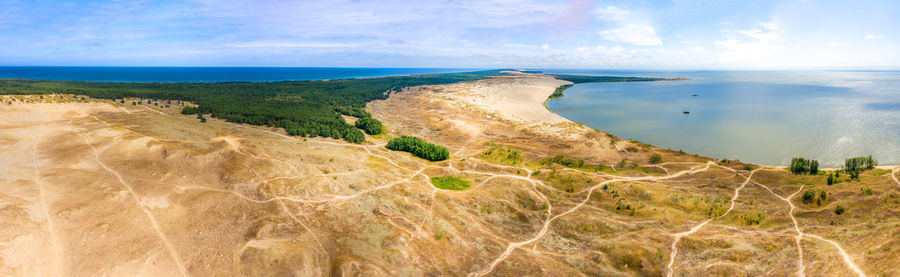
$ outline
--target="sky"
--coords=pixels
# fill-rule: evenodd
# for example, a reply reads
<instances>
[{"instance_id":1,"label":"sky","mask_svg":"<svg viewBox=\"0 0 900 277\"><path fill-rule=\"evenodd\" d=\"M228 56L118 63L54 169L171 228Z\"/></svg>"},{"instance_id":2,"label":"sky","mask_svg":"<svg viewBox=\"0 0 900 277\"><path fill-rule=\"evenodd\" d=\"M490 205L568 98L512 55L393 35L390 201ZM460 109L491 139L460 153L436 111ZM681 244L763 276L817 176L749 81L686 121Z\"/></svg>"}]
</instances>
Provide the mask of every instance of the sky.
<instances>
[{"instance_id":1,"label":"sky","mask_svg":"<svg viewBox=\"0 0 900 277\"><path fill-rule=\"evenodd\" d=\"M46 0L0 0L0 66L253 66L508 68L686 69L900 69L900 0L830 1L821 0L749 1L714 0L628 1L585 0L487 0L410 1L378 0L277 1L269 0L93 0L77 1Z\"/></svg>"}]
</instances>

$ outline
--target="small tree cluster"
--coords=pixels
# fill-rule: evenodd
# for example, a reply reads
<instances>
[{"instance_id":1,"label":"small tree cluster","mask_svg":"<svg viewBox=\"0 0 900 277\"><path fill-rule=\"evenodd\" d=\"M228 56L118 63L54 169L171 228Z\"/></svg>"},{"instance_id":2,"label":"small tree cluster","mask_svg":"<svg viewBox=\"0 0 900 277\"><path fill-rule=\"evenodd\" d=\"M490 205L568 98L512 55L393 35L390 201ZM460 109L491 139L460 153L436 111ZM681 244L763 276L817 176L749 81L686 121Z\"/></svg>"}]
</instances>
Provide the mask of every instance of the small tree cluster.
<instances>
[{"instance_id":1,"label":"small tree cluster","mask_svg":"<svg viewBox=\"0 0 900 277\"><path fill-rule=\"evenodd\" d=\"M194 114L198 114L200 113L200 109L197 107L186 106L182 109L181 113L187 115Z\"/></svg>"},{"instance_id":2,"label":"small tree cluster","mask_svg":"<svg viewBox=\"0 0 900 277\"><path fill-rule=\"evenodd\" d=\"M875 166L877 166L877 162L870 156L863 157L861 156L859 157L849 158L845 160L845 163L843 167L844 171L849 174L851 179L859 180L859 175L862 171L874 169Z\"/></svg>"},{"instance_id":3,"label":"small tree cluster","mask_svg":"<svg viewBox=\"0 0 900 277\"><path fill-rule=\"evenodd\" d=\"M419 138L411 136L401 136L403 137L391 139L385 147L390 150L409 152L418 157L431 161L441 161L449 158L449 151L444 147L429 143Z\"/></svg>"},{"instance_id":4,"label":"small tree cluster","mask_svg":"<svg viewBox=\"0 0 900 277\"><path fill-rule=\"evenodd\" d=\"M372 135L380 134L382 131L382 123L374 118L368 117L358 119L355 123L355 127L364 130L367 134Z\"/></svg>"},{"instance_id":5,"label":"small tree cluster","mask_svg":"<svg viewBox=\"0 0 900 277\"><path fill-rule=\"evenodd\" d=\"M818 167L819 165L817 160L809 160L804 158L796 157L792 159L790 167L790 171L795 174L809 174L814 175L818 173Z\"/></svg>"}]
</instances>

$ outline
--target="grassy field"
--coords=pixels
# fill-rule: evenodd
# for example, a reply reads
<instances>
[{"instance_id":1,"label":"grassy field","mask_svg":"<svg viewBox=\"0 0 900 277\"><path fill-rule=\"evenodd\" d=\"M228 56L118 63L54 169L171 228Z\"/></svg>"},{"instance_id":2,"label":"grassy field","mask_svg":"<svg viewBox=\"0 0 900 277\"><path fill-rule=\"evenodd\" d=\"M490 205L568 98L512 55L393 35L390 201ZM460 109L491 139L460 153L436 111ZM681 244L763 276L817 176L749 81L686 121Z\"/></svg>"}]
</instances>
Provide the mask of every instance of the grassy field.
<instances>
[{"instance_id":1,"label":"grassy field","mask_svg":"<svg viewBox=\"0 0 900 277\"><path fill-rule=\"evenodd\" d=\"M452 176L441 176L439 177L432 177L431 182L435 187L446 190L463 190L467 189L471 187L470 183L458 177Z\"/></svg>"}]
</instances>

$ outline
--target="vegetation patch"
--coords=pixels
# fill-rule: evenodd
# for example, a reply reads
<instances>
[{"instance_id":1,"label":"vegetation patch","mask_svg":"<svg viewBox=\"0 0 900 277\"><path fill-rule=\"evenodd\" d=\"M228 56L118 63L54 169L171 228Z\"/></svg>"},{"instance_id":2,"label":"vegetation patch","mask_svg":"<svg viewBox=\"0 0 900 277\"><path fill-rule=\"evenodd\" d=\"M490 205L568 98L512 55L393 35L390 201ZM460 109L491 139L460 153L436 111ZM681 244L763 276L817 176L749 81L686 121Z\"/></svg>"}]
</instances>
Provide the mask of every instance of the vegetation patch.
<instances>
[{"instance_id":1,"label":"vegetation patch","mask_svg":"<svg viewBox=\"0 0 900 277\"><path fill-rule=\"evenodd\" d=\"M470 183L458 177L454 176L442 176L438 177L433 177L429 180L434 186L440 189L449 190L463 190L467 189L471 187Z\"/></svg>"},{"instance_id":2,"label":"vegetation patch","mask_svg":"<svg viewBox=\"0 0 900 277\"><path fill-rule=\"evenodd\" d=\"M519 150L506 146L496 145L498 146L493 146L485 152L481 153L478 157L484 160L497 163L515 166L521 164L522 160L522 154Z\"/></svg>"},{"instance_id":3,"label":"vegetation patch","mask_svg":"<svg viewBox=\"0 0 900 277\"><path fill-rule=\"evenodd\" d=\"M391 139L385 147L390 150L409 152L418 157L431 161L441 161L449 158L449 151L444 147L429 143L419 138L411 136L401 136L403 137Z\"/></svg>"},{"instance_id":4,"label":"vegetation patch","mask_svg":"<svg viewBox=\"0 0 900 277\"><path fill-rule=\"evenodd\" d=\"M801 197L802 202L805 204L815 204L816 206L820 206L827 201L827 194L824 190L816 189L810 189L805 191Z\"/></svg>"},{"instance_id":5,"label":"vegetation patch","mask_svg":"<svg viewBox=\"0 0 900 277\"><path fill-rule=\"evenodd\" d=\"M573 86L573 85L569 84L571 85L564 85L556 88L554 92L549 96L548 100L562 97L564 96L563 91Z\"/></svg>"},{"instance_id":6,"label":"vegetation patch","mask_svg":"<svg viewBox=\"0 0 900 277\"><path fill-rule=\"evenodd\" d=\"M548 158L541 160L541 164L547 165L552 164L558 164L566 167L575 168L579 168L584 166L585 159L568 157L564 155L560 154L555 156L551 158Z\"/></svg>"}]
</instances>

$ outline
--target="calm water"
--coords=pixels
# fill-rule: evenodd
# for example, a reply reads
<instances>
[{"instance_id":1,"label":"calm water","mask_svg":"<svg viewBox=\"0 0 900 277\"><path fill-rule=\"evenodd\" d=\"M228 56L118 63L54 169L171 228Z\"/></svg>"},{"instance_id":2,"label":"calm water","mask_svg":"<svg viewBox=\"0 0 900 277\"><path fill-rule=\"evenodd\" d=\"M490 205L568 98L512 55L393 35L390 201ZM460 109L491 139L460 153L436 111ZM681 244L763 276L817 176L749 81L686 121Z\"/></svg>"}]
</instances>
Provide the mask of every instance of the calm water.
<instances>
[{"instance_id":1,"label":"calm water","mask_svg":"<svg viewBox=\"0 0 900 277\"><path fill-rule=\"evenodd\" d=\"M474 71L470 69L403 68L331 68L275 67L0 67L0 78L78 81L109 81L132 82L218 82L253 81L315 80L389 76L455 72Z\"/></svg>"},{"instance_id":2,"label":"calm water","mask_svg":"<svg viewBox=\"0 0 900 277\"><path fill-rule=\"evenodd\" d=\"M771 165L786 165L795 156L818 159L822 165L831 167L840 165L847 156L872 155L882 164L900 164L900 71L813 71L745 72L727 71L683 72L596 71L586 70L544 70L548 73L670 77L687 77L688 81L637 83L609 83L579 84L565 91L565 97L547 102L549 109L569 119L622 137L635 139L659 146L713 157L735 159Z\"/></svg>"}]
</instances>

